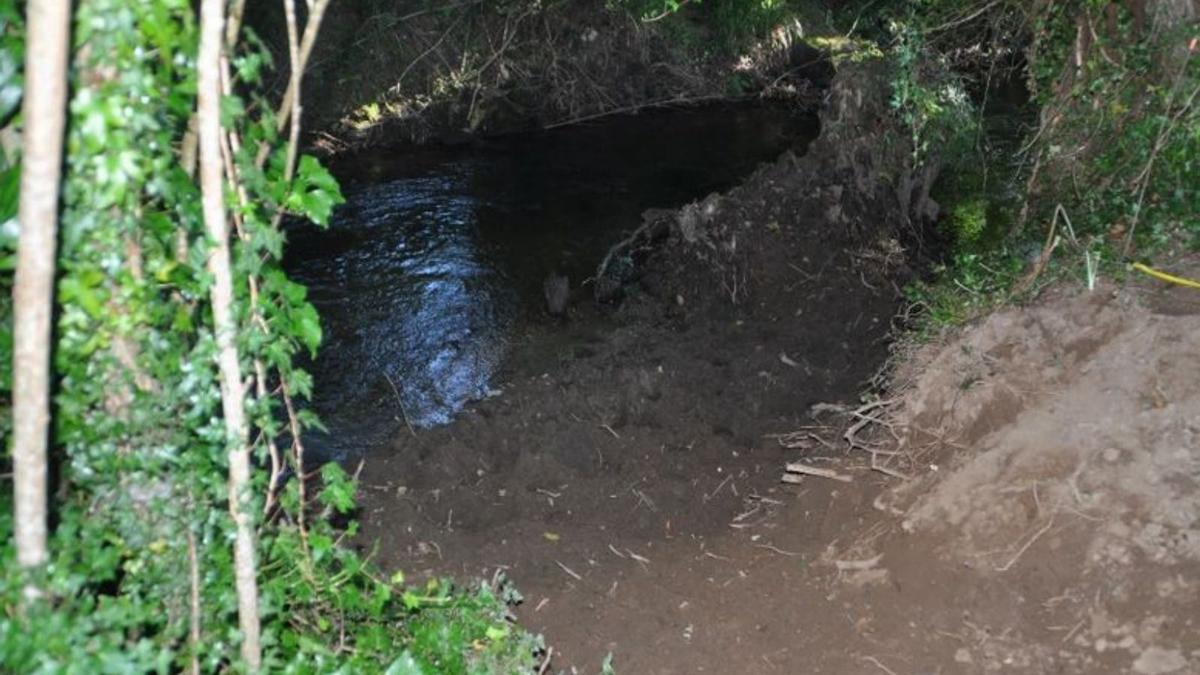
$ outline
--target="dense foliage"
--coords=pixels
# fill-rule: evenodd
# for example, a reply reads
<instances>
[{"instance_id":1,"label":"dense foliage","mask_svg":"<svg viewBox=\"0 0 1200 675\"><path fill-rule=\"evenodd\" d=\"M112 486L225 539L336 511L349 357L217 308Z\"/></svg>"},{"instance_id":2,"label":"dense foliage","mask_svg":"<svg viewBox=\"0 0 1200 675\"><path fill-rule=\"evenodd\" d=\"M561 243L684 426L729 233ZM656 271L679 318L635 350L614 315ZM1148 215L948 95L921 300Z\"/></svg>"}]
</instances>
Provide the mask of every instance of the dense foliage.
<instances>
[{"instance_id":1,"label":"dense foliage","mask_svg":"<svg viewBox=\"0 0 1200 675\"><path fill-rule=\"evenodd\" d=\"M189 124L196 106L196 16L189 0L131 3L120 0L85 0L76 4L56 308L51 562L30 579L14 561L10 484L0 491L0 663L4 672L155 672L240 670L226 465L226 433L221 415L206 261L211 242L205 237L189 146ZM386 579L342 542L355 528L335 530L329 517L352 510L354 483L334 464L309 480L298 444L271 452L289 418L304 427L318 422L295 406L311 393L312 379L292 363L299 351L315 352L321 340L320 324L303 288L289 280L279 267L285 241L279 218L284 213L324 225L341 197L337 184L316 159L302 156L293 177L285 168L288 149L261 84L270 60L251 34L231 56L228 90L221 107L229 141L226 171L238 178L227 190L235 231L236 311L244 373L254 373L254 450L259 466L251 499L259 531L259 571L265 670L297 672L515 672L531 670L541 642L508 622L508 606L519 599L501 578L464 590L443 581L408 589L401 574ZM22 44L21 16L14 0L0 2L0 116L4 142L0 163L0 216L4 290L11 288L12 253L15 245ZM0 387L7 406L11 390L11 297L5 292ZM29 581L42 590L40 601L23 596ZM271 477L283 476L286 461L294 478L280 486Z\"/></svg>"},{"instance_id":2,"label":"dense foliage","mask_svg":"<svg viewBox=\"0 0 1200 675\"><path fill-rule=\"evenodd\" d=\"M1098 275L1122 275L1129 263L1200 246L1200 164L1200 100L1200 19L1187 1L1172 0L1036 2L965 0L900 0L875 5L879 24L891 29L874 35L898 61L895 89L897 107L916 138L928 128L928 117L912 112L931 109L941 124L934 143L956 169L947 172L934 194L944 206L941 226L951 245L935 281L910 288L913 299L927 307L934 324L957 323L1036 285L1066 274L1092 284ZM912 79L913 63L922 70L939 63L974 92L964 114L945 114L946 106L926 104L946 79ZM1026 113L996 115L996 94L1016 82L1023 84L1029 99ZM859 19L865 3L848 3L858 10Z\"/></svg>"}]
</instances>

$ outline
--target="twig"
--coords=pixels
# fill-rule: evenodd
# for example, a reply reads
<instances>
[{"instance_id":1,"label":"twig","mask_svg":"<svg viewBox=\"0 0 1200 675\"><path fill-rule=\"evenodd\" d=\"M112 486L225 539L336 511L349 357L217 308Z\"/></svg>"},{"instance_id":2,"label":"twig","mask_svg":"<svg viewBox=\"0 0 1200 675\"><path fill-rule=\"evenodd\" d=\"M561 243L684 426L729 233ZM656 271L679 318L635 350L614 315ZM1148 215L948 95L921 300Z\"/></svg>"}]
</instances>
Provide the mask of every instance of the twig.
<instances>
[{"instance_id":1,"label":"twig","mask_svg":"<svg viewBox=\"0 0 1200 675\"><path fill-rule=\"evenodd\" d=\"M289 83L275 115L275 128L280 131L292 115L293 100L298 97L299 85L315 42L316 36L325 12L331 0L315 0L309 3L309 10L303 34L300 40L297 61L289 79ZM255 166L262 168L270 151L270 145L262 143L255 158Z\"/></svg>"},{"instance_id":2,"label":"twig","mask_svg":"<svg viewBox=\"0 0 1200 675\"><path fill-rule=\"evenodd\" d=\"M615 115L637 112L644 109L648 109L705 102L715 100L735 100L742 97L734 97L723 95L705 95L703 96L665 99L623 107L581 116L553 123L543 126L543 130L549 130Z\"/></svg>"},{"instance_id":3,"label":"twig","mask_svg":"<svg viewBox=\"0 0 1200 675\"><path fill-rule=\"evenodd\" d=\"M846 413L860 420L849 427L843 436L851 448L859 448L863 446L857 440L856 436L859 431L870 423L877 423L890 429L890 425L878 418L865 414L875 408L886 407L898 402L900 398L883 399L869 403Z\"/></svg>"},{"instance_id":4,"label":"twig","mask_svg":"<svg viewBox=\"0 0 1200 675\"><path fill-rule=\"evenodd\" d=\"M733 476L732 474L727 474L726 476L718 485L712 492L704 496L703 502L707 503L709 501L718 494L725 484L731 480Z\"/></svg>"},{"instance_id":5,"label":"twig","mask_svg":"<svg viewBox=\"0 0 1200 675\"><path fill-rule=\"evenodd\" d=\"M552 646L548 648L544 660L538 671L538 675L544 675L547 671L551 663L553 657L554 649Z\"/></svg>"},{"instance_id":6,"label":"twig","mask_svg":"<svg viewBox=\"0 0 1200 675\"><path fill-rule=\"evenodd\" d=\"M647 565L651 562L648 558L639 555L635 553L631 550L627 548L626 551L631 558L643 565Z\"/></svg>"},{"instance_id":7,"label":"twig","mask_svg":"<svg viewBox=\"0 0 1200 675\"><path fill-rule=\"evenodd\" d=\"M281 388L289 423L289 427L292 437L292 448L299 494L299 505L297 509L298 526L302 545L306 560L311 562L311 557L308 540L305 511L307 507L306 490L306 480L304 468L304 447L301 438L301 430L286 381L281 379Z\"/></svg>"},{"instance_id":8,"label":"twig","mask_svg":"<svg viewBox=\"0 0 1200 675\"><path fill-rule=\"evenodd\" d=\"M1015 564L1030 547L1053 526L1055 517L1051 516L1047 523L1032 536L1014 555L1005 565L993 568L998 572L1006 572Z\"/></svg>"},{"instance_id":9,"label":"twig","mask_svg":"<svg viewBox=\"0 0 1200 675\"><path fill-rule=\"evenodd\" d=\"M868 662L887 673L890 675L897 675L897 673L886 666L873 656L860 656L860 659Z\"/></svg>"},{"instance_id":10,"label":"twig","mask_svg":"<svg viewBox=\"0 0 1200 675\"><path fill-rule=\"evenodd\" d=\"M1165 118L1161 129L1156 138L1146 165L1137 179L1140 184L1138 200L1131 223L1123 245L1123 254L1128 255L1132 246L1134 233L1138 224L1144 202L1146 192L1157 156L1165 145L1168 138L1172 134L1180 119L1191 107L1200 91L1199 85L1191 93L1186 102L1175 115L1169 118ZM1166 108L1169 115L1171 102L1179 81L1177 80L1176 86L1172 88L1171 96L1168 100ZM1181 79L1187 68L1186 61L1178 77Z\"/></svg>"},{"instance_id":11,"label":"twig","mask_svg":"<svg viewBox=\"0 0 1200 675\"><path fill-rule=\"evenodd\" d=\"M436 50L467 14L464 12L457 17L431 46L411 61L409 63L401 73L395 84L391 89L398 93L403 82L410 71L419 63Z\"/></svg>"},{"instance_id":12,"label":"twig","mask_svg":"<svg viewBox=\"0 0 1200 675\"><path fill-rule=\"evenodd\" d=\"M791 473L807 475L826 478L842 482L852 482L852 476L841 474L833 470L810 466L799 462L791 462L786 465L786 470ZM784 477L784 482L793 482L788 480L788 476L786 473Z\"/></svg>"},{"instance_id":13,"label":"twig","mask_svg":"<svg viewBox=\"0 0 1200 675\"><path fill-rule=\"evenodd\" d=\"M583 579L580 575L571 569L561 562L556 560L556 564L565 572L570 576L577 580L582 581Z\"/></svg>"},{"instance_id":14,"label":"twig","mask_svg":"<svg viewBox=\"0 0 1200 675\"><path fill-rule=\"evenodd\" d=\"M899 471L883 465L879 464L877 460L877 453L872 450L872 458L871 469L892 477L902 480L910 480L911 476Z\"/></svg>"},{"instance_id":15,"label":"twig","mask_svg":"<svg viewBox=\"0 0 1200 675\"><path fill-rule=\"evenodd\" d=\"M390 376L384 370L383 374L391 386L395 395L398 405L402 414L403 420L411 435L415 437L416 435L407 415L403 402L397 387Z\"/></svg>"},{"instance_id":16,"label":"twig","mask_svg":"<svg viewBox=\"0 0 1200 675\"><path fill-rule=\"evenodd\" d=\"M189 528L187 532L187 538L190 578L191 595L190 640L192 652L191 667L193 675L199 675L201 671L199 660L199 656L201 641L201 603L199 567L196 540L193 532Z\"/></svg>"},{"instance_id":17,"label":"twig","mask_svg":"<svg viewBox=\"0 0 1200 675\"><path fill-rule=\"evenodd\" d=\"M756 544L756 547L765 549L789 557L801 556L803 553L787 551L769 544Z\"/></svg>"},{"instance_id":18,"label":"twig","mask_svg":"<svg viewBox=\"0 0 1200 675\"><path fill-rule=\"evenodd\" d=\"M1047 233L1047 237L1041 253L1030 271L1012 287L1011 295L1015 296L1023 294L1038 278L1048 263L1060 240L1055 235L1060 211L1065 214L1065 210L1056 209L1055 214Z\"/></svg>"},{"instance_id":19,"label":"twig","mask_svg":"<svg viewBox=\"0 0 1200 675\"><path fill-rule=\"evenodd\" d=\"M292 74L291 81L291 87L293 91L290 108L290 125L284 170L284 183L290 183L294 175L294 171L299 138L301 117L301 89L303 70L303 66L300 61L297 24L294 0L283 0L286 22L290 66ZM282 215L282 209L276 213L276 219Z\"/></svg>"},{"instance_id":20,"label":"twig","mask_svg":"<svg viewBox=\"0 0 1200 675\"><path fill-rule=\"evenodd\" d=\"M925 29L925 33L931 35L972 21L988 11L998 4L1001 0L993 0L971 14L970 14L929 29Z\"/></svg>"}]
</instances>

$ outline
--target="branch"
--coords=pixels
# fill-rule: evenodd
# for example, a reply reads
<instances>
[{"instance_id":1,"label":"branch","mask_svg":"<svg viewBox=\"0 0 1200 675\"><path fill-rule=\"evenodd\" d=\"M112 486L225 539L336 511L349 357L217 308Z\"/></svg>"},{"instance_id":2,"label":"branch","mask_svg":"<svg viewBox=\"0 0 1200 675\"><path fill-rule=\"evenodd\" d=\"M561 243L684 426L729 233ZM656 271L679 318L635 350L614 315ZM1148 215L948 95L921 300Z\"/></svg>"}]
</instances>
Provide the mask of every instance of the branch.
<instances>
[{"instance_id":1,"label":"branch","mask_svg":"<svg viewBox=\"0 0 1200 675\"><path fill-rule=\"evenodd\" d=\"M200 675L201 671L199 660L199 653L201 645L201 589L197 547L195 535L189 528L187 537L190 579L190 618L189 641L192 652L191 669L193 675Z\"/></svg>"},{"instance_id":2,"label":"branch","mask_svg":"<svg viewBox=\"0 0 1200 675\"><path fill-rule=\"evenodd\" d=\"M303 35L300 41L298 54L293 62L288 85L275 116L276 129L281 130L292 115L292 109L298 100L301 80L313 47L324 14L331 0L316 0L311 3ZM264 144L259 149L255 162L257 166L262 167L270 150L269 146Z\"/></svg>"},{"instance_id":3,"label":"branch","mask_svg":"<svg viewBox=\"0 0 1200 675\"><path fill-rule=\"evenodd\" d=\"M302 107L301 103L302 99L301 94L302 75L304 68L300 59L300 50L298 42L298 33L294 0L283 0L287 27L290 64L292 74L291 85L293 92L290 118L291 122L284 172L284 183L290 183L293 178L299 137Z\"/></svg>"},{"instance_id":4,"label":"branch","mask_svg":"<svg viewBox=\"0 0 1200 675\"><path fill-rule=\"evenodd\" d=\"M223 36L224 6L223 0L202 0L200 11L200 41L197 65L198 77L197 119L202 209L211 248L207 264L214 281L210 289L224 419L228 442L229 480L229 506L236 532L234 548L235 582L238 600L239 625L242 635L241 656L250 672L257 672L261 666L260 626L255 554L255 534L251 517L243 501L249 492L250 468L248 433L245 416L245 394L236 342L236 325L233 312L234 298L227 218L224 197L224 169L222 164L220 114L221 83L220 68Z\"/></svg>"}]
</instances>

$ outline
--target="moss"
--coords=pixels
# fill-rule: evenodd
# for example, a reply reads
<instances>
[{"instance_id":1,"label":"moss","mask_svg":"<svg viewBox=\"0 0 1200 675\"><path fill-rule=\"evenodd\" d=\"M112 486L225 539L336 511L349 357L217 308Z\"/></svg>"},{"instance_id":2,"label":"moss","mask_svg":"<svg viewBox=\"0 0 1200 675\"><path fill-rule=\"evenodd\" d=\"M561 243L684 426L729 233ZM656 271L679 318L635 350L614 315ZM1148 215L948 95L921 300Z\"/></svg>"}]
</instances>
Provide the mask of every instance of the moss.
<instances>
[{"instance_id":1,"label":"moss","mask_svg":"<svg viewBox=\"0 0 1200 675\"><path fill-rule=\"evenodd\" d=\"M954 205L950 210L950 216L945 222L948 226L949 232L959 248L970 248L978 245L987 230L988 220L988 200L981 196L974 196L965 199Z\"/></svg>"}]
</instances>

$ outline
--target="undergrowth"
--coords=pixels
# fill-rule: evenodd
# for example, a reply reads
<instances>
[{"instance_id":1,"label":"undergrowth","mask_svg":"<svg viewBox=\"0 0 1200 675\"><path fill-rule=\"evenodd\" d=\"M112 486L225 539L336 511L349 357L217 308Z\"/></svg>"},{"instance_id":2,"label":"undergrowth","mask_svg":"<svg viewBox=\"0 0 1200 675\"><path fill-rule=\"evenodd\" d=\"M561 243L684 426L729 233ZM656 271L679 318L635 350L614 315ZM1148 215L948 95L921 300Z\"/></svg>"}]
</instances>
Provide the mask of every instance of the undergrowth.
<instances>
[{"instance_id":1,"label":"undergrowth","mask_svg":"<svg viewBox=\"0 0 1200 675\"><path fill-rule=\"evenodd\" d=\"M16 560L10 454L0 463L0 670L7 673L245 673L238 619L228 476L229 440L221 412L207 262L211 246L201 214L200 194L184 150L197 100L195 7L187 0L129 3L122 0L82 0L74 5L72 76L59 224L61 238L54 312L49 562L26 571ZM324 226L342 197L337 183L315 157L301 156L293 174L285 169L288 152L262 81L272 62L253 36L228 50L231 93L220 102L229 163L238 170L227 186L234 226L235 310L242 373L253 373L246 413L255 428L251 447L257 466L243 508L256 532L263 672L415 675L534 672L542 649L541 639L512 623L508 609L521 598L502 577L461 587L443 579L412 587L401 574L386 575L344 543L357 529L333 526L353 511L355 484L338 465L328 463L314 476L296 444L283 456L270 440L280 435L283 418L312 394L312 378L294 363L295 354L315 354L323 334L305 288L289 280L281 267L284 214ZM0 289L0 418L6 440L11 438L13 258L21 158L19 150L24 34L17 0L0 0ZM319 426L315 417L299 409L292 428ZM280 483L286 465L294 478Z\"/></svg>"},{"instance_id":2,"label":"undergrowth","mask_svg":"<svg viewBox=\"0 0 1200 675\"><path fill-rule=\"evenodd\" d=\"M941 118L948 124L935 144L949 164L933 194L943 207L937 228L948 253L926 278L907 289L907 296L924 313L916 326L922 332L965 321L1006 302L1024 298L1053 280L1067 279L1092 288L1099 278L1124 277L1132 263L1200 249L1200 23L1183 20L1178 1L1148 0L1127 3L1079 0L1059 3L984 2L980 0L925 0L884 3L883 12L892 16L891 31L881 39L898 58L894 86L901 116L918 144L929 128L921 110L941 111L924 103L934 91L918 80L914 87L910 64L943 63L979 90L971 115ZM981 105L1015 75L1029 89L1030 105L1041 114L1023 116L1021 128L996 131ZM964 147L947 144L947 138L975 139ZM997 68L1009 74L996 78Z\"/></svg>"}]
</instances>

